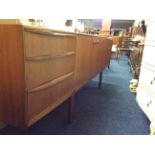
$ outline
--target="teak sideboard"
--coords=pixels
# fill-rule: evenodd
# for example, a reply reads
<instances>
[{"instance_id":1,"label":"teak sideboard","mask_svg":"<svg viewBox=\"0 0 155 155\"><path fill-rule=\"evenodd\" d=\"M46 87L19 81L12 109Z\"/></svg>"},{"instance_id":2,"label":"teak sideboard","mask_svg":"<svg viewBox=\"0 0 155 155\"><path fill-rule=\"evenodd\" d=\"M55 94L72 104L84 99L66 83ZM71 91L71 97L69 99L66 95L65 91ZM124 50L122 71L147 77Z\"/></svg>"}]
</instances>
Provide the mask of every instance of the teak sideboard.
<instances>
[{"instance_id":1,"label":"teak sideboard","mask_svg":"<svg viewBox=\"0 0 155 155\"><path fill-rule=\"evenodd\" d=\"M73 33L69 32L53 30L45 28L22 26L24 25L14 25L0 24L0 100L0 122L12 125L21 128L25 128L30 126L62 103L67 99L71 97L85 84L92 78L108 66L110 60L112 41L105 37ZM71 104L70 109L70 116L73 111Z\"/></svg>"}]
</instances>

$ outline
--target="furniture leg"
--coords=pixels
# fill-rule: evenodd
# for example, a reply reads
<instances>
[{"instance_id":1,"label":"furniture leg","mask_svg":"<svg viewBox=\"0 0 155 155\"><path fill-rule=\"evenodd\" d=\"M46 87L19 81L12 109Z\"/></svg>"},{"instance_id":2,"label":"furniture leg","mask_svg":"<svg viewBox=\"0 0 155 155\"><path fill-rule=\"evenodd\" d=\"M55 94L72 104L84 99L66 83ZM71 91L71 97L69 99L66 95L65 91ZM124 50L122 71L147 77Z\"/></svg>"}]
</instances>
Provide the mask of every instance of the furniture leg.
<instances>
[{"instance_id":1,"label":"furniture leg","mask_svg":"<svg viewBox=\"0 0 155 155\"><path fill-rule=\"evenodd\" d=\"M110 58L108 65L108 69L110 69L110 60L111 60Z\"/></svg>"},{"instance_id":2,"label":"furniture leg","mask_svg":"<svg viewBox=\"0 0 155 155\"><path fill-rule=\"evenodd\" d=\"M103 74L102 70L99 74L99 79L98 88L101 88L102 84L102 80Z\"/></svg>"},{"instance_id":3,"label":"furniture leg","mask_svg":"<svg viewBox=\"0 0 155 155\"><path fill-rule=\"evenodd\" d=\"M75 95L74 94L67 100L69 101L68 106L68 122L69 124L73 122L75 112L75 108L74 97Z\"/></svg>"}]
</instances>

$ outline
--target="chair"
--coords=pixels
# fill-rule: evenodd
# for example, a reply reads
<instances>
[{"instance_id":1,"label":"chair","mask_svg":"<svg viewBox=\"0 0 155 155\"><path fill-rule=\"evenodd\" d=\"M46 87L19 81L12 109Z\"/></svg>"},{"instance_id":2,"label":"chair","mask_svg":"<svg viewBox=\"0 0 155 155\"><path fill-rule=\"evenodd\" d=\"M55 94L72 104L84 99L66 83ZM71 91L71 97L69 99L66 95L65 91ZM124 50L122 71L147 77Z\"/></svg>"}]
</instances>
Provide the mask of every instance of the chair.
<instances>
[{"instance_id":1,"label":"chair","mask_svg":"<svg viewBox=\"0 0 155 155\"><path fill-rule=\"evenodd\" d=\"M122 36L113 36L112 39L113 43L111 51L111 58L115 58L118 62L119 64L120 50L121 46L122 48L122 44L124 37Z\"/></svg>"}]
</instances>

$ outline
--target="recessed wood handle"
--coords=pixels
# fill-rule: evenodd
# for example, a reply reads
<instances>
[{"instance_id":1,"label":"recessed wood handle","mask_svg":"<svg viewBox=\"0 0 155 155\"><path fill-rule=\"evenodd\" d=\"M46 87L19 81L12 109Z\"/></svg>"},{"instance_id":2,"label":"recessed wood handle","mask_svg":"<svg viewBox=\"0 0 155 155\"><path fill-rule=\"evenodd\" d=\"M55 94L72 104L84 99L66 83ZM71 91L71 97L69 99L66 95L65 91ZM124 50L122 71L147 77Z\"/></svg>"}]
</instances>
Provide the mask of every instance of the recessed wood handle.
<instances>
[{"instance_id":1,"label":"recessed wood handle","mask_svg":"<svg viewBox=\"0 0 155 155\"><path fill-rule=\"evenodd\" d=\"M33 88L29 90L28 89L28 93L32 93L44 90L57 84L63 81L68 78L74 74L74 72L72 72L67 74L66 74L60 77L53 80L47 82L37 87Z\"/></svg>"},{"instance_id":2,"label":"recessed wood handle","mask_svg":"<svg viewBox=\"0 0 155 155\"><path fill-rule=\"evenodd\" d=\"M73 51L69 52L68 52L64 54L58 55L52 56L54 55L48 55L38 56L30 57L26 57L26 60L29 61L38 61L47 60L52 59L50 60L57 59L69 56L73 55L76 53Z\"/></svg>"}]
</instances>

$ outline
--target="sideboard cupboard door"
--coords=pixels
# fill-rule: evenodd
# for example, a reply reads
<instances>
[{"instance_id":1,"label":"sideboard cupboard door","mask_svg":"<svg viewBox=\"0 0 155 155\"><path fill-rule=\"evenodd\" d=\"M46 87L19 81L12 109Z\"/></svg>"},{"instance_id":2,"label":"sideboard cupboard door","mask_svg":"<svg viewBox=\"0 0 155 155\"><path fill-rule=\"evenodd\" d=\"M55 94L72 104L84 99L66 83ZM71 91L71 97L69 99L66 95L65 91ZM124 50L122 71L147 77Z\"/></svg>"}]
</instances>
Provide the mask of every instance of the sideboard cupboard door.
<instances>
[{"instance_id":1,"label":"sideboard cupboard door","mask_svg":"<svg viewBox=\"0 0 155 155\"><path fill-rule=\"evenodd\" d=\"M75 71L76 69L75 76L76 84L78 87L83 85L92 77L93 67L92 69L93 63L92 65L93 49L93 38L92 36L78 35L77 40L76 58L76 66Z\"/></svg>"},{"instance_id":2,"label":"sideboard cupboard door","mask_svg":"<svg viewBox=\"0 0 155 155\"><path fill-rule=\"evenodd\" d=\"M93 75L96 75L99 71L100 73L101 60L102 56L101 55L102 51L101 50L101 38L97 37L93 37L93 47L92 58L92 62L91 62L93 66Z\"/></svg>"},{"instance_id":3,"label":"sideboard cupboard door","mask_svg":"<svg viewBox=\"0 0 155 155\"><path fill-rule=\"evenodd\" d=\"M110 65L110 61L111 57L110 59L111 55L112 41L113 40L107 39L106 39L104 44L105 46L105 50L104 55L105 61L104 68L108 67L109 63Z\"/></svg>"},{"instance_id":4,"label":"sideboard cupboard door","mask_svg":"<svg viewBox=\"0 0 155 155\"><path fill-rule=\"evenodd\" d=\"M76 67L75 71L76 89L78 89L97 74L106 67L108 66L110 60L110 56L111 52L112 41L104 37L84 35L80 35L77 37L77 41L76 60Z\"/></svg>"}]
</instances>

